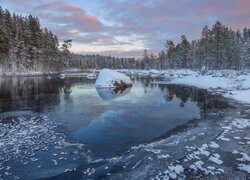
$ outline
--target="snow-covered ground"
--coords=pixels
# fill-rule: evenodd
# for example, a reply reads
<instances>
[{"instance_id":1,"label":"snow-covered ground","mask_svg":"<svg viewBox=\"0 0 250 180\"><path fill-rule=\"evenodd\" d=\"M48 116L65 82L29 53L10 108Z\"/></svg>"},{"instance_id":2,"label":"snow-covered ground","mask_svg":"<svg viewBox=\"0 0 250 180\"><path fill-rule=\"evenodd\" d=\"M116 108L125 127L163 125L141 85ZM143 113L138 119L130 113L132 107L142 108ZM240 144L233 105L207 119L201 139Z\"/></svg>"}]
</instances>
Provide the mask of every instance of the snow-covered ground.
<instances>
[{"instance_id":1,"label":"snow-covered ground","mask_svg":"<svg viewBox=\"0 0 250 180\"><path fill-rule=\"evenodd\" d=\"M245 103L250 104L250 71L245 71L223 70L212 70L207 72L203 74L201 72L185 69L181 69L177 70L176 69L172 70L165 70L161 71L153 70L120 70L120 71L132 76L136 75L139 76L151 76L156 77L157 73L159 77L165 77L167 80L160 81L160 83L175 84L182 84L196 87L206 89L213 92L218 93L218 92L222 93L225 97L234 99L241 102Z\"/></svg>"},{"instance_id":2,"label":"snow-covered ground","mask_svg":"<svg viewBox=\"0 0 250 180\"><path fill-rule=\"evenodd\" d=\"M248 72L241 72L229 70L215 71L210 71L203 75L201 73L189 70L177 70L173 71L169 71L165 73L165 76L169 77L171 74L173 78L170 82L170 83L179 84L184 84L201 88L208 89L209 91L222 92L225 97L232 98L239 101L250 104L250 73Z\"/></svg>"}]
</instances>

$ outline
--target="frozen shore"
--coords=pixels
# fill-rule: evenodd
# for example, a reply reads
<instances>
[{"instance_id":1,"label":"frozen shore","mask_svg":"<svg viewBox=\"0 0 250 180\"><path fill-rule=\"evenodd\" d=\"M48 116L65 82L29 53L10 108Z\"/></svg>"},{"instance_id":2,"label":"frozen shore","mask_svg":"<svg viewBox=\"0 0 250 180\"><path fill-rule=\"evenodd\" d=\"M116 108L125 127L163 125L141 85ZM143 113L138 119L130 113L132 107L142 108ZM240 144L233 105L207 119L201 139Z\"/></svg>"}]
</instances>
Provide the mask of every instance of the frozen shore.
<instances>
[{"instance_id":1,"label":"frozen shore","mask_svg":"<svg viewBox=\"0 0 250 180\"><path fill-rule=\"evenodd\" d=\"M119 70L132 76L146 76L159 77L166 78L157 83L166 84L181 84L185 85L194 86L200 88L206 89L215 93L220 93L227 98L231 98L238 101L243 103L250 104L250 71L220 70L211 70L204 73L197 71L190 70L186 69L172 69L166 70L161 71L157 74L151 74L152 70Z\"/></svg>"},{"instance_id":2,"label":"frozen shore","mask_svg":"<svg viewBox=\"0 0 250 180\"><path fill-rule=\"evenodd\" d=\"M197 87L206 89L210 91L222 93L225 97L234 99L243 103L245 103L250 104L250 72L244 71L246 72L240 71L225 70L219 71L209 71L206 73L202 75L201 73L189 70L175 70L177 71L170 72L166 72L165 76L169 76L171 73L173 78L169 83L178 84L183 84Z\"/></svg>"},{"instance_id":3,"label":"frozen shore","mask_svg":"<svg viewBox=\"0 0 250 180\"><path fill-rule=\"evenodd\" d=\"M130 76L147 76L158 77L156 76L164 77L168 79L167 81L162 81L159 83L176 84L182 84L196 87L206 89L213 92L218 93L222 93L225 97L234 99L243 103L250 104L250 70L246 71L222 70L213 70L203 73L196 71L185 69L177 69L179 70L173 69L167 70L157 71L157 73L151 73L155 70L123 70L116 70L122 72ZM5 73L0 73L0 76L36 76L49 74L68 73L73 73L82 72L82 69L70 69L63 72L49 72L33 71L19 72L11 73L13 72ZM92 71L88 69L87 71ZM169 82L169 78L171 79Z\"/></svg>"}]
</instances>

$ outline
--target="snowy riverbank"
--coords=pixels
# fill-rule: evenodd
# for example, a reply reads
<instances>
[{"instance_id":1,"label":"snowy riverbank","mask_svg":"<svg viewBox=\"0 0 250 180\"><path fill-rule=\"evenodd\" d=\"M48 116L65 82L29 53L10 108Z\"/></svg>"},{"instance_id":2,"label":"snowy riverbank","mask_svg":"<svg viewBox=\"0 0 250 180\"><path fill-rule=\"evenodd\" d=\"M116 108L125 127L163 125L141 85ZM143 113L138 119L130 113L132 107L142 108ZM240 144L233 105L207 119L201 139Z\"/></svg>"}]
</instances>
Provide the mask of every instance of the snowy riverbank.
<instances>
[{"instance_id":1,"label":"snowy riverbank","mask_svg":"<svg viewBox=\"0 0 250 180\"><path fill-rule=\"evenodd\" d=\"M152 70L116 70L122 72L130 76L144 76L161 77L169 80L164 80L159 83L176 84L183 84L200 88L206 89L213 92L218 93L222 93L225 97L234 99L243 103L250 104L250 71L245 71L223 70L218 71L214 70L209 71L203 74L198 71L196 71L185 69L181 69L177 70L166 70L162 71ZM25 72L5 73L0 73L0 76L36 76L50 74L57 74L60 72L52 72L30 71ZM83 72L83 69L69 69L63 73L76 73ZM91 73L92 70L88 69L87 71Z\"/></svg>"},{"instance_id":2,"label":"snowy riverbank","mask_svg":"<svg viewBox=\"0 0 250 180\"><path fill-rule=\"evenodd\" d=\"M182 84L196 87L206 89L213 92L223 94L225 97L234 99L243 103L250 104L250 71L245 71L223 70L212 70L207 72L203 74L201 72L185 69L181 69L177 70L169 70L159 71L156 73L151 73L155 71L149 70L122 70L122 72L132 76L144 76L161 77L166 79L158 83L164 84L166 83L169 84Z\"/></svg>"},{"instance_id":3,"label":"snowy riverbank","mask_svg":"<svg viewBox=\"0 0 250 180\"><path fill-rule=\"evenodd\" d=\"M182 69L176 70L171 69L169 70L165 70L156 72L152 70L118 70L131 76L142 76L161 77L166 79L157 83L166 84L164 83L171 84L182 84L196 87L206 89L213 92L223 94L225 97L234 99L240 102L250 104L250 71L219 70L212 70L202 74L201 72L186 69Z\"/></svg>"},{"instance_id":4,"label":"snowy riverbank","mask_svg":"<svg viewBox=\"0 0 250 180\"><path fill-rule=\"evenodd\" d=\"M166 72L165 76L167 77L171 77L170 74L171 74L173 78L169 83L180 84L184 84L201 88L207 89L211 91L222 93L225 97L231 98L244 103L250 104L250 72L241 72L229 70L219 71L210 71L203 75L201 75L201 73L189 70L178 70L170 72Z\"/></svg>"}]
</instances>

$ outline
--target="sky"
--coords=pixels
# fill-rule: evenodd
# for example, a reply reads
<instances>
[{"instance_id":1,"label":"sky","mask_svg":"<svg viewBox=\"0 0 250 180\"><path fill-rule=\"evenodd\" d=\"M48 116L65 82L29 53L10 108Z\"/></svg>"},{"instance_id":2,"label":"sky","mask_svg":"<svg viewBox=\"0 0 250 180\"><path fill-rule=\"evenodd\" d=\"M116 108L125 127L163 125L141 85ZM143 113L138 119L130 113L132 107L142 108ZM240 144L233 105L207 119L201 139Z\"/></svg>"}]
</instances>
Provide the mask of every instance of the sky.
<instances>
[{"instance_id":1,"label":"sky","mask_svg":"<svg viewBox=\"0 0 250 180\"><path fill-rule=\"evenodd\" d=\"M206 25L211 27L216 21L220 21L227 26L235 30L241 30L245 27L250 26L250 0L0 0L0 7L9 9L13 13L25 15L31 14L38 17L40 20L42 27L46 27L51 30L56 34L61 42L68 39L73 39L72 52L84 54L97 54L128 57L140 57L143 53L144 49L148 49L151 52L156 53L163 49L163 46L166 40L172 40L176 43L180 41L180 36L185 35L190 40L199 39L202 28Z\"/></svg>"}]
</instances>

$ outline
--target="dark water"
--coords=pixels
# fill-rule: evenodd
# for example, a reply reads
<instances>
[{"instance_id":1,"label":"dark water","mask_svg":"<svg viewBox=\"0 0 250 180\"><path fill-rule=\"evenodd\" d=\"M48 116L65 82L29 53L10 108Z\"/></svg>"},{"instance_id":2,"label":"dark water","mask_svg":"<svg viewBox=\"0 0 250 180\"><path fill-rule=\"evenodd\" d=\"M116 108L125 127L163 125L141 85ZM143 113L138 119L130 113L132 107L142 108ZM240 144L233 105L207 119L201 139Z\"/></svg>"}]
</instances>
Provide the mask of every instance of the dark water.
<instances>
[{"instance_id":1,"label":"dark water","mask_svg":"<svg viewBox=\"0 0 250 180\"><path fill-rule=\"evenodd\" d=\"M205 90L179 85L161 85L154 83L160 79L147 78L133 79L134 83L132 89L115 90L95 89L94 80L88 80L80 75L74 75L61 79L56 76L51 79L40 77L0 78L0 119L1 123L0 132L0 147L4 147L1 151L0 173L2 178L9 179L20 177L24 179L32 179L48 177L62 178L59 174L64 174L62 179L71 178L78 179L86 176L103 178L110 174L107 167L114 157L124 156L132 147L151 142L156 142L169 136L193 121L205 118L208 111L215 108L224 109L228 106L225 100L220 96L212 95ZM118 172L128 170L124 169L115 168ZM7 146L3 144L9 142Z\"/></svg>"}]
</instances>

